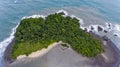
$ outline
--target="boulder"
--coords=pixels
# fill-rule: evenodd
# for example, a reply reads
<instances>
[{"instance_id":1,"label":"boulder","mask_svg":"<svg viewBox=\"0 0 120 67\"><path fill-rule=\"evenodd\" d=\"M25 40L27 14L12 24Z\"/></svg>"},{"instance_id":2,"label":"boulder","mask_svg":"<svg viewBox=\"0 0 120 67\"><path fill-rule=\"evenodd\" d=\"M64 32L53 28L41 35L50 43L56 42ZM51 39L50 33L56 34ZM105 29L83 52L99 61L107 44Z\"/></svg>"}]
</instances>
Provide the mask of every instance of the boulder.
<instances>
[{"instance_id":1,"label":"boulder","mask_svg":"<svg viewBox=\"0 0 120 67\"><path fill-rule=\"evenodd\" d=\"M91 33L92 33L92 30L88 31Z\"/></svg>"},{"instance_id":2,"label":"boulder","mask_svg":"<svg viewBox=\"0 0 120 67\"><path fill-rule=\"evenodd\" d=\"M103 31L106 33L109 31L105 30Z\"/></svg>"},{"instance_id":3,"label":"boulder","mask_svg":"<svg viewBox=\"0 0 120 67\"><path fill-rule=\"evenodd\" d=\"M57 14L65 15L65 13L64 12L60 12Z\"/></svg>"},{"instance_id":4,"label":"boulder","mask_svg":"<svg viewBox=\"0 0 120 67\"><path fill-rule=\"evenodd\" d=\"M108 41L110 39L106 36L101 37L104 39L102 40Z\"/></svg>"},{"instance_id":5,"label":"boulder","mask_svg":"<svg viewBox=\"0 0 120 67\"><path fill-rule=\"evenodd\" d=\"M116 34L114 34L114 36L119 36Z\"/></svg>"},{"instance_id":6,"label":"boulder","mask_svg":"<svg viewBox=\"0 0 120 67\"><path fill-rule=\"evenodd\" d=\"M104 29L102 27L98 26L98 31L102 31Z\"/></svg>"},{"instance_id":7,"label":"boulder","mask_svg":"<svg viewBox=\"0 0 120 67\"><path fill-rule=\"evenodd\" d=\"M111 24L109 22L108 24L108 29L112 28L111 27Z\"/></svg>"},{"instance_id":8,"label":"boulder","mask_svg":"<svg viewBox=\"0 0 120 67\"><path fill-rule=\"evenodd\" d=\"M87 28L83 28L85 29L83 30L87 32Z\"/></svg>"},{"instance_id":9,"label":"boulder","mask_svg":"<svg viewBox=\"0 0 120 67\"><path fill-rule=\"evenodd\" d=\"M91 26L91 30L94 30L94 28L95 27Z\"/></svg>"}]
</instances>

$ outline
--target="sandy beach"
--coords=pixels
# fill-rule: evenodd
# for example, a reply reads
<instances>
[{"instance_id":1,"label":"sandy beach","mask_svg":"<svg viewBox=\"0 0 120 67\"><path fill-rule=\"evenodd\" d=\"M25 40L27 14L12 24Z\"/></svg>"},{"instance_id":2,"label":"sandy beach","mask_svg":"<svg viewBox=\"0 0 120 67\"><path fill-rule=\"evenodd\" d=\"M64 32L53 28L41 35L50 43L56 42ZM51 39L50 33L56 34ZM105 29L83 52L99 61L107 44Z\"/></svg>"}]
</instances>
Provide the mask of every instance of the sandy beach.
<instances>
[{"instance_id":1,"label":"sandy beach","mask_svg":"<svg viewBox=\"0 0 120 67\"><path fill-rule=\"evenodd\" d=\"M28 56L24 55L21 55L17 57L16 62L18 59L18 61L25 58L37 58L37 57L45 55L47 52L48 54L48 51L55 47L55 46L59 44L60 43L54 43L50 45L50 47L49 45L47 49L45 48L42 49L35 52L33 52L29 55Z\"/></svg>"},{"instance_id":2,"label":"sandy beach","mask_svg":"<svg viewBox=\"0 0 120 67\"><path fill-rule=\"evenodd\" d=\"M101 54L94 58L90 58L84 57L80 54L76 53L71 47L67 48L60 45L62 44L58 43L55 43L51 45L46 49L44 49L34 52L28 56L22 55L17 58L18 59L13 62L11 63L7 63L10 61L11 62L11 60L8 60L6 62L6 67L57 67L55 66L60 67L118 67L118 65L120 62L120 57L119 59L120 54L119 50L117 48L111 40L109 38L107 41L103 39L104 38L98 36L94 34L94 37L100 38L103 43L104 53ZM8 59L6 55L5 56L5 60L6 58Z\"/></svg>"}]
</instances>

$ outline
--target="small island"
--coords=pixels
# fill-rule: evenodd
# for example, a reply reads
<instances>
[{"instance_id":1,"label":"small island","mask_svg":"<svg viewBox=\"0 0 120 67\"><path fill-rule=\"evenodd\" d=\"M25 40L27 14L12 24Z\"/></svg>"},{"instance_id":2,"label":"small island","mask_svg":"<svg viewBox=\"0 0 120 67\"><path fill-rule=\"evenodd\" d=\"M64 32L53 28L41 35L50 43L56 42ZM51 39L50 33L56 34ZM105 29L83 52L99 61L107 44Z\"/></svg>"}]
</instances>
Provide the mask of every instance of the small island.
<instances>
[{"instance_id":1,"label":"small island","mask_svg":"<svg viewBox=\"0 0 120 67\"><path fill-rule=\"evenodd\" d=\"M11 56L14 60L15 59L20 55L28 55L33 52L41 49L46 48L51 44L55 42L57 42L62 41L62 42L70 44L70 45L74 51L75 50L78 53L82 54L84 56L90 57L94 57L103 52L102 43L99 39L95 38L90 34L84 31L80 28L79 20L75 18L70 18L72 17L68 16L65 17L58 13L54 13L56 14L51 14L44 18L40 17L41 18L26 18L22 20L21 19L20 25L19 25L15 34L15 40L13 46Z\"/></svg>"},{"instance_id":2,"label":"small island","mask_svg":"<svg viewBox=\"0 0 120 67\"><path fill-rule=\"evenodd\" d=\"M58 12L58 13L47 15L49 16L43 17L29 17L22 19L19 25L16 30L15 37L13 40L6 49L5 53L4 54L4 58L6 62L7 66L5 67L19 67L26 66L30 65L32 67L36 67L36 61L38 64L37 63L38 66L37 67L41 66L50 67L56 66L56 64L61 66L71 65L77 67L89 67L87 66L94 67L118 67L119 63L120 63L119 59L120 54L119 51L112 41L106 36L104 36L102 37L92 32L92 27L91 29L88 33L86 28L83 30L81 26L79 18L75 17L72 17L67 15L63 12ZM25 62L27 64L22 64ZM32 62L28 62L28 61L32 61ZM35 60L36 57L37 60ZM33 61L33 59L34 60L34 64Z\"/></svg>"}]
</instances>

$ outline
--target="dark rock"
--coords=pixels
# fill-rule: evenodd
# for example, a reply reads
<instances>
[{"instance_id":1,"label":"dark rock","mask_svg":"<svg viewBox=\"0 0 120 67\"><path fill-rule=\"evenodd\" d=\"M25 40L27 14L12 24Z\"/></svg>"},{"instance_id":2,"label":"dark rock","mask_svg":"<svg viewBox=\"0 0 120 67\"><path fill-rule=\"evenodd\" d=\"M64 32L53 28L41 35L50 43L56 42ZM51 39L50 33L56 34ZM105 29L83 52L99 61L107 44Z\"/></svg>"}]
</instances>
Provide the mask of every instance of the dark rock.
<instances>
[{"instance_id":1,"label":"dark rock","mask_svg":"<svg viewBox=\"0 0 120 67\"><path fill-rule=\"evenodd\" d=\"M84 31L87 31L87 28L84 28Z\"/></svg>"},{"instance_id":2,"label":"dark rock","mask_svg":"<svg viewBox=\"0 0 120 67\"><path fill-rule=\"evenodd\" d=\"M65 15L65 13L64 12L60 12L57 14Z\"/></svg>"},{"instance_id":3,"label":"dark rock","mask_svg":"<svg viewBox=\"0 0 120 67\"><path fill-rule=\"evenodd\" d=\"M98 26L98 31L102 31L104 29L102 27Z\"/></svg>"},{"instance_id":4,"label":"dark rock","mask_svg":"<svg viewBox=\"0 0 120 67\"><path fill-rule=\"evenodd\" d=\"M91 32L92 32L92 30L88 31Z\"/></svg>"},{"instance_id":5,"label":"dark rock","mask_svg":"<svg viewBox=\"0 0 120 67\"><path fill-rule=\"evenodd\" d=\"M108 24L109 27L112 25Z\"/></svg>"},{"instance_id":6,"label":"dark rock","mask_svg":"<svg viewBox=\"0 0 120 67\"><path fill-rule=\"evenodd\" d=\"M119 36L116 34L114 34L114 36Z\"/></svg>"},{"instance_id":7,"label":"dark rock","mask_svg":"<svg viewBox=\"0 0 120 67\"><path fill-rule=\"evenodd\" d=\"M94 28L95 27L91 26L91 30L94 30Z\"/></svg>"},{"instance_id":8,"label":"dark rock","mask_svg":"<svg viewBox=\"0 0 120 67\"><path fill-rule=\"evenodd\" d=\"M106 36L101 37L104 39L102 40L108 41L110 39Z\"/></svg>"},{"instance_id":9,"label":"dark rock","mask_svg":"<svg viewBox=\"0 0 120 67\"><path fill-rule=\"evenodd\" d=\"M103 31L106 33L109 31L105 30Z\"/></svg>"},{"instance_id":10,"label":"dark rock","mask_svg":"<svg viewBox=\"0 0 120 67\"><path fill-rule=\"evenodd\" d=\"M108 24L109 30L111 28L111 24L109 22Z\"/></svg>"}]
</instances>

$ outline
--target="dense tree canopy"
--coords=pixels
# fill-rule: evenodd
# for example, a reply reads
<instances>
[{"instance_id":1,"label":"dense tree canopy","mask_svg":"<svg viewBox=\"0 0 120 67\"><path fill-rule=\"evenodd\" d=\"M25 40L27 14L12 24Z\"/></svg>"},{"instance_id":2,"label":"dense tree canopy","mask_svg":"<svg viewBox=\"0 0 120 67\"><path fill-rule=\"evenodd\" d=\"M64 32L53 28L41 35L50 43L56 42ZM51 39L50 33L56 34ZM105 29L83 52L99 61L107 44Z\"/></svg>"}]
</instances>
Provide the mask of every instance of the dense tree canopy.
<instances>
[{"instance_id":1,"label":"dense tree canopy","mask_svg":"<svg viewBox=\"0 0 120 67\"><path fill-rule=\"evenodd\" d=\"M101 44L102 44L100 40L97 39L92 37L90 34L85 32L81 29L80 28L79 20L75 18L71 18L70 16L64 17L60 14L55 14L57 13L49 15L44 19L42 18L28 18L21 20L20 25L19 25L15 34L15 41L14 46L12 50L12 58L14 58L14 59L18 56L22 54L26 54L27 55L34 51L35 51L39 50L43 48L47 48L51 43L62 41L66 43L69 43L73 49L77 52L82 54L83 56L92 57L96 56L103 51Z\"/></svg>"}]
</instances>

